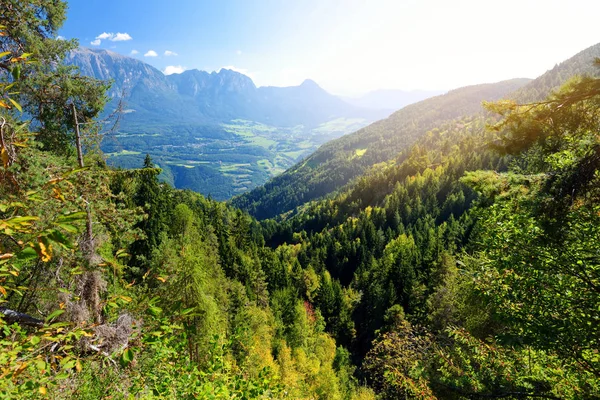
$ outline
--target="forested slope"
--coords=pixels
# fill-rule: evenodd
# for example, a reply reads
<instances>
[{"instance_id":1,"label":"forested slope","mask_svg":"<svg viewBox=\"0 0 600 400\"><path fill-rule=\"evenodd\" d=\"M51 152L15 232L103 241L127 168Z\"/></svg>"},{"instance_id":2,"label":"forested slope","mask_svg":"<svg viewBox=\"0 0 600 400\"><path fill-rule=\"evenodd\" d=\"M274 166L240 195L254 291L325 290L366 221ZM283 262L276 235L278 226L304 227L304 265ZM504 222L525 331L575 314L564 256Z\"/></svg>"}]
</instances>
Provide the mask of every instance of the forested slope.
<instances>
[{"instance_id":1,"label":"forested slope","mask_svg":"<svg viewBox=\"0 0 600 400\"><path fill-rule=\"evenodd\" d=\"M593 398L599 394L596 351L598 344L597 322L600 316L594 306L600 299L597 289L600 260L593 249L600 234L598 215L598 170L600 163L598 136L598 79L577 79L542 104L519 106L510 101L489 105L489 109L504 116L504 120L480 116L457 119L431 131L403 156L404 162L373 171L333 198L310 203L298 214L284 222L264 221L266 240L274 246L298 248L298 261L309 274L320 276L319 284L305 289L325 318L327 331L350 350L363 375L383 398L467 398L536 396L543 397Z\"/></svg>"},{"instance_id":2,"label":"forested slope","mask_svg":"<svg viewBox=\"0 0 600 400\"><path fill-rule=\"evenodd\" d=\"M232 204L245 210L259 219L269 218L290 210L301 204L328 194L344 185L354 178L361 175L370 167L378 163L393 160L400 151L409 147L421 136L431 129L443 123L459 117L473 115L482 111L481 104L484 100L493 101L502 98L529 82L527 79L516 79L494 84L478 85L454 90L444 95L434 97L406 107L396 112L386 119L377 122L356 132L325 144L309 157L279 176L274 178L263 186L233 199Z\"/></svg>"}]
</instances>

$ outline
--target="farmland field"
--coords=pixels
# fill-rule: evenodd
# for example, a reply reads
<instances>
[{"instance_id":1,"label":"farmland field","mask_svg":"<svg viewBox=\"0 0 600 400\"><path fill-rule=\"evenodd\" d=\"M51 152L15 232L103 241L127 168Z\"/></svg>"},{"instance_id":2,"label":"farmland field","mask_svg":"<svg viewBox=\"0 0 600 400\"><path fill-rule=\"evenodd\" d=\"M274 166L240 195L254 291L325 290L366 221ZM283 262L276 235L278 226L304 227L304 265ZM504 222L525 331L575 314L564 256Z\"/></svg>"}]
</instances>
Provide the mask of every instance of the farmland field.
<instances>
[{"instance_id":1,"label":"farmland field","mask_svg":"<svg viewBox=\"0 0 600 400\"><path fill-rule=\"evenodd\" d=\"M109 164L129 168L141 167L145 153L150 154L155 164L164 170L160 178L179 188L187 188L223 200L252 189L262 184L272 177L277 175L315 151L319 146L328 141L359 129L367 124L367 120L338 118L312 128L306 128L300 125L293 127L277 127L244 120L234 120L225 124L210 126L195 126L167 127L153 126L151 130L141 125L131 132L121 131L116 134L105 138L102 146Z\"/></svg>"}]
</instances>

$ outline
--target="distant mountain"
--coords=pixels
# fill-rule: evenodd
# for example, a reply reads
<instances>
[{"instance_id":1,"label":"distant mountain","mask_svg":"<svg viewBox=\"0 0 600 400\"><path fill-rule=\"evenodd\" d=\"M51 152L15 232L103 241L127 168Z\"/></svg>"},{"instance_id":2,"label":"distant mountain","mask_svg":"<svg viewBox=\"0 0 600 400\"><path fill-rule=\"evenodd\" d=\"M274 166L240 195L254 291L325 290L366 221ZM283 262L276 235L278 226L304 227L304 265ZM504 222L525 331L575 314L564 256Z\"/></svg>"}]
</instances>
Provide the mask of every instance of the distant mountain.
<instances>
[{"instance_id":1,"label":"distant mountain","mask_svg":"<svg viewBox=\"0 0 600 400\"><path fill-rule=\"evenodd\" d=\"M122 97L125 105L117 135L104 140L102 147L109 157L109 163L128 168L141 166L144 153L149 153L164 171L163 178L178 188L189 188L221 200L264 183L267 179L289 167L327 141L351 132L387 115L387 111L366 109L351 105L328 93L310 79L295 87L257 87L248 76L225 68L215 72L192 70L167 76L157 69L139 60L105 50L81 48L67 56L66 63L77 66L84 75L114 82L109 93L111 100L105 111L112 112Z\"/></svg>"},{"instance_id":2,"label":"distant mountain","mask_svg":"<svg viewBox=\"0 0 600 400\"><path fill-rule=\"evenodd\" d=\"M406 106L444 93L444 91L435 91L415 90L411 91L395 90L389 90L383 89L370 92L358 97L344 97L343 99L348 103L359 107L373 109L381 109L398 110Z\"/></svg>"}]
</instances>

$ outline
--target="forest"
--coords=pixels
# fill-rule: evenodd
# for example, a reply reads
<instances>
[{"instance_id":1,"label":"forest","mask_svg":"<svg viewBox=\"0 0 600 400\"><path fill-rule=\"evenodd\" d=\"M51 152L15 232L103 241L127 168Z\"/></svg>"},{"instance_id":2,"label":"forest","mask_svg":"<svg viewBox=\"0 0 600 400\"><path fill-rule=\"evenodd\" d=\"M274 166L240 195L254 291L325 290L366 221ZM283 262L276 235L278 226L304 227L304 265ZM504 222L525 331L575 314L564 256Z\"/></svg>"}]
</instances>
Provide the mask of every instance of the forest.
<instances>
[{"instance_id":1,"label":"forest","mask_svg":"<svg viewBox=\"0 0 600 400\"><path fill-rule=\"evenodd\" d=\"M55 0L3 0L0 12L0 397L9 399L60 398L93 399L445 399L600 399L600 46L589 49L537 81L516 80L467 88L409 106L383 121L332 142L259 190L226 203L173 187L158 178L161 172L149 155L136 169L118 169L108 166L99 144L114 122L101 118L110 83L84 76L63 61L78 41L55 39L65 19L67 3ZM306 196L299 199L293 189L293 181L305 183ZM494 94L479 110L481 91Z\"/></svg>"}]
</instances>

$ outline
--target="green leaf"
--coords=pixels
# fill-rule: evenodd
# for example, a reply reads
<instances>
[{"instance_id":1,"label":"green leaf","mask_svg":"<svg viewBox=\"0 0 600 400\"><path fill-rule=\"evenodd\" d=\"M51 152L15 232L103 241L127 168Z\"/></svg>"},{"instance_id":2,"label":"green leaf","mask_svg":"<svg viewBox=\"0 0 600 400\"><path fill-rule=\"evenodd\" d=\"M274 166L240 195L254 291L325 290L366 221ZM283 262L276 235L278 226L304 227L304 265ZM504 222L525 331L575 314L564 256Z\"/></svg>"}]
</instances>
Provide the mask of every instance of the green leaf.
<instances>
[{"instance_id":1,"label":"green leaf","mask_svg":"<svg viewBox=\"0 0 600 400\"><path fill-rule=\"evenodd\" d=\"M46 317L46 322L47 322L61 315L65 312L65 310L59 309L57 310L56 310Z\"/></svg>"},{"instance_id":2,"label":"green leaf","mask_svg":"<svg viewBox=\"0 0 600 400\"><path fill-rule=\"evenodd\" d=\"M55 223L55 225L70 233L78 233L79 231L79 229L78 229L72 225L68 224L59 223Z\"/></svg>"},{"instance_id":3,"label":"green leaf","mask_svg":"<svg viewBox=\"0 0 600 400\"><path fill-rule=\"evenodd\" d=\"M11 72L14 79L15 80L19 80L20 78L21 73L21 69L20 65L16 65L12 70Z\"/></svg>"},{"instance_id":4,"label":"green leaf","mask_svg":"<svg viewBox=\"0 0 600 400\"><path fill-rule=\"evenodd\" d=\"M121 361L124 366L128 365L133 359L134 358L134 354L131 348L127 348L123 353L121 357Z\"/></svg>"},{"instance_id":5,"label":"green leaf","mask_svg":"<svg viewBox=\"0 0 600 400\"><path fill-rule=\"evenodd\" d=\"M47 235L48 239L61 245L66 248L73 248L73 244L70 241L62 232L55 230L53 231Z\"/></svg>"},{"instance_id":6,"label":"green leaf","mask_svg":"<svg viewBox=\"0 0 600 400\"><path fill-rule=\"evenodd\" d=\"M75 212L58 217L56 221L59 223L70 222L79 221L85 218L86 216L86 212L84 211L77 211L79 212Z\"/></svg>"},{"instance_id":7,"label":"green leaf","mask_svg":"<svg viewBox=\"0 0 600 400\"><path fill-rule=\"evenodd\" d=\"M0 54L0 58L3 57L7 56L8 55L12 53L9 51L4 51L6 52L1 52Z\"/></svg>"},{"instance_id":8,"label":"green leaf","mask_svg":"<svg viewBox=\"0 0 600 400\"><path fill-rule=\"evenodd\" d=\"M31 247L26 247L17 254L17 258L23 260L32 258L36 258L38 256L36 250Z\"/></svg>"}]
</instances>

